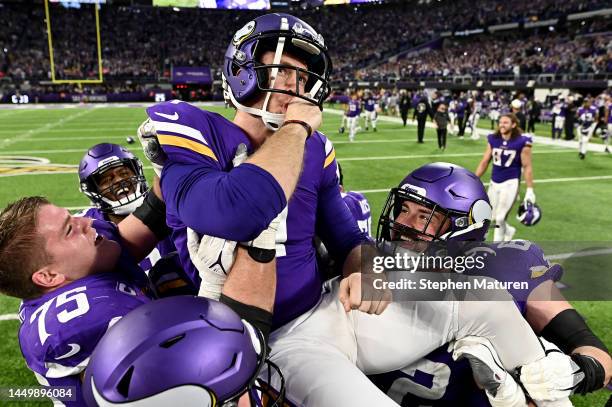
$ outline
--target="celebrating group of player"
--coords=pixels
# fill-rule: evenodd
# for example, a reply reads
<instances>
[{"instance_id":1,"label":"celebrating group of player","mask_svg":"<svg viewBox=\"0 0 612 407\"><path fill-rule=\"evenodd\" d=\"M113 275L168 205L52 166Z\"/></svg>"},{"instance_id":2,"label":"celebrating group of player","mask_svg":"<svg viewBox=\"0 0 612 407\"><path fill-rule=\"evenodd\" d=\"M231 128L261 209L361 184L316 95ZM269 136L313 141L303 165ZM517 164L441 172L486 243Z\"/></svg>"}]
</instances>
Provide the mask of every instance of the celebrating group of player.
<instances>
[{"instance_id":1,"label":"celebrating group of player","mask_svg":"<svg viewBox=\"0 0 612 407\"><path fill-rule=\"evenodd\" d=\"M78 396L65 405L245 405L351 406L466 405L523 406L532 401L539 405L570 405L568 395L589 393L605 386L612 376L612 361L604 345L554 286L563 270L547 262L540 248L529 242L484 243L492 222L503 223L498 203L506 200L492 186L488 196L480 179L468 170L450 163L433 163L405 171L409 174L390 193L378 223L375 246L370 236L369 207L363 196L343 192L333 144L320 132L322 103L328 95L331 64L322 36L305 22L288 14L267 14L249 22L235 34L225 56L223 78L226 101L237 110L233 121L180 101L163 102L147 109L148 118L138 129L139 138L159 177L148 193L140 161L119 145L100 144L87 151L79 167L80 187L96 207L77 217L39 197L23 198L5 208L0 217L0 292L23 299L19 340L25 360L42 385L74 387ZM470 252L488 251L487 277L528 282L529 293L509 292L507 301L461 301L449 292L439 301L393 301L388 290L368 290L368 259L377 249L387 253L416 250L423 243L467 243ZM514 115L504 115L477 172L481 175L492 158L495 183L517 188L521 170L530 178L530 138L520 135ZM325 281L321 276L326 266L316 251L323 247L339 274ZM375 129L376 101L371 106L371 123ZM512 235L506 226L496 238ZM536 202L532 189L526 201Z\"/></svg>"}]
</instances>

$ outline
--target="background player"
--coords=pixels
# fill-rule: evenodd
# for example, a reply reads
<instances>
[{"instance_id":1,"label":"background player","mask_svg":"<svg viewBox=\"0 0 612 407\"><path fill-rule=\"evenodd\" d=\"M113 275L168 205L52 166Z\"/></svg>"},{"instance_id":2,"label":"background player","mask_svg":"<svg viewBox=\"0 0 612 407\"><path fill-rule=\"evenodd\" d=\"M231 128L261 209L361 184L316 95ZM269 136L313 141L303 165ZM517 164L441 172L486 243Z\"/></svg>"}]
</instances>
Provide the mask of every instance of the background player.
<instances>
[{"instance_id":1,"label":"background player","mask_svg":"<svg viewBox=\"0 0 612 407\"><path fill-rule=\"evenodd\" d=\"M592 136L598 121L598 109L592 105L590 98L586 97L582 107L578 109L576 116L577 116L579 139L579 158L582 159L586 158L588 144L591 137Z\"/></svg>"},{"instance_id":2,"label":"background player","mask_svg":"<svg viewBox=\"0 0 612 407\"><path fill-rule=\"evenodd\" d=\"M555 138L561 139L561 136L565 127L565 120L567 107L563 97L559 96L558 100L554 104L552 110L552 139L557 139Z\"/></svg>"},{"instance_id":3,"label":"background player","mask_svg":"<svg viewBox=\"0 0 612 407\"><path fill-rule=\"evenodd\" d=\"M377 112L379 108L377 99L370 90L365 90L364 94L363 103L365 115L365 130L368 132L370 123L375 133L377 130L376 123L377 125Z\"/></svg>"},{"instance_id":4,"label":"background player","mask_svg":"<svg viewBox=\"0 0 612 407\"><path fill-rule=\"evenodd\" d=\"M610 153L609 147L610 143L610 139L612 138L612 97L611 93L606 95L605 118L606 128L606 132L604 136L605 148L605 153Z\"/></svg>"},{"instance_id":5,"label":"background player","mask_svg":"<svg viewBox=\"0 0 612 407\"><path fill-rule=\"evenodd\" d=\"M531 136L523 134L519 126L517 117L512 114L504 114L500 118L497 132L488 135L488 143L483 156L475 172L476 176L481 177L487 169L490 161L493 160L493 168L488 192L493 210L493 219L497 225L494 231L494 241L510 241L517 230L513 227L507 224L506 220L518 195L521 176L523 173L527 186L524 200L535 203L535 194L533 190L533 180L531 150L532 142Z\"/></svg>"},{"instance_id":6,"label":"background player","mask_svg":"<svg viewBox=\"0 0 612 407\"><path fill-rule=\"evenodd\" d=\"M348 103L346 114L349 139L350 142L353 142L358 131L361 129L359 125L359 119L361 111L361 108L357 93L355 92L351 94L351 97Z\"/></svg>"},{"instance_id":7,"label":"background player","mask_svg":"<svg viewBox=\"0 0 612 407\"><path fill-rule=\"evenodd\" d=\"M496 94L491 94L489 104L489 111L488 115L491 122L491 130L494 130L497 126L500 115L500 100Z\"/></svg>"}]
</instances>

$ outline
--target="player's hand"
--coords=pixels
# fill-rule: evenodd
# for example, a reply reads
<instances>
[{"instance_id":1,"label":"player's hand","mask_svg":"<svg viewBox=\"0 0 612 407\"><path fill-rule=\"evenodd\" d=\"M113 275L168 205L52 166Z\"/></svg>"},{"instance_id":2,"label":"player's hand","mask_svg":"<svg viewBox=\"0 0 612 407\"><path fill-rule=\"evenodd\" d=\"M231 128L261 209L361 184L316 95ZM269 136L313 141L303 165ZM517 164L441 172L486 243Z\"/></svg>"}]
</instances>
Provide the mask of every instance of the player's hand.
<instances>
[{"instance_id":1,"label":"player's hand","mask_svg":"<svg viewBox=\"0 0 612 407\"><path fill-rule=\"evenodd\" d=\"M491 405L497 407L509 407L526 406L527 402L524 392L518 385L511 375L506 372L503 367L496 351L488 339L483 337L471 336L467 336L456 341L453 345L453 352L452 356L454 360L459 360L465 358L469 361L475 381L481 387L485 389L488 398Z\"/></svg>"},{"instance_id":2,"label":"player's hand","mask_svg":"<svg viewBox=\"0 0 612 407\"><path fill-rule=\"evenodd\" d=\"M524 198L524 202L526 202L528 201L535 205L536 201L536 197L533 188L529 188L529 186L526 190Z\"/></svg>"},{"instance_id":3,"label":"player's hand","mask_svg":"<svg viewBox=\"0 0 612 407\"><path fill-rule=\"evenodd\" d=\"M288 105L285 115L285 120L300 120L308 123L311 127L313 132L317 130L321 126L322 120L322 113L318 106L298 97L294 97Z\"/></svg>"},{"instance_id":4,"label":"player's hand","mask_svg":"<svg viewBox=\"0 0 612 407\"><path fill-rule=\"evenodd\" d=\"M198 271L202 282L201 283L198 295L204 297L218 300L225 282L235 259L236 242L227 240L212 236L206 235L200 235L192 229L187 228L187 246L191 260Z\"/></svg>"},{"instance_id":5,"label":"player's hand","mask_svg":"<svg viewBox=\"0 0 612 407\"><path fill-rule=\"evenodd\" d=\"M544 358L526 365L519 367L518 371L519 379L532 399L536 401L549 401L565 399L571 395L579 384L585 377L585 375L576 363L572 360L570 356L563 353L553 344L540 337L540 341L544 347L546 354Z\"/></svg>"},{"instance_id":6,"label":"player's hand","mask_svg":"<svg viewBox=\"0 0 612 407\"><path fill-rule=\"evenodd\" d=\"M353 273L348 276L343 278L340 283L339 292L339 300L342 304L345 311L356 310L370 314L380 315L387 307L390 303L391 299L391 293L387 290L379 290L373 288L372 280L375 278L381 278L381 274L373 274ZM362 283L366 282L365 287Z\"/></svg>"},{"instance_id":7,"label":"player's hand","mask_svg":"<svg viewBox=\"0 0 612 407\"><path fill-rule=\"evenodd\" d=\"M161 147L157 138L157 134L151 120L148 118L138 127L137 134L146 158L151 162L156 175L161 176L161 172L167 158L166 154Z\"/></svg>"}]
</instances>

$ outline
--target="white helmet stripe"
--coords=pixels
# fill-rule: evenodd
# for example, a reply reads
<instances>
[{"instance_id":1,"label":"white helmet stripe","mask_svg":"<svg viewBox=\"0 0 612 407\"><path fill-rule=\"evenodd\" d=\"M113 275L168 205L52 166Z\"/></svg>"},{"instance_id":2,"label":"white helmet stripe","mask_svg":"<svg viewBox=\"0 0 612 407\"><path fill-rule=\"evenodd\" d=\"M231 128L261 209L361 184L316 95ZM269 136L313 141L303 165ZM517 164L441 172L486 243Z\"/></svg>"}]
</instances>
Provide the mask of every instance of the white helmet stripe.
<instances>
[{"instance_id":1,"label":"white helmet stripe","mask_svg":"<svg viewBox=\"0 0 612 407\"><path fill-rule=\"evenodd\" d=\"M286 37L282 36L278 38L278 40L273 61L273 64L276 65L280 64L281 58L283 53ZM269 88L273 90L278 71L278 66L271 69L270 79L270 83ZM268 104L271 96L271 92L267 92L265 100L263 105L262 110L267 112ZM288 30L289 26L287 18L282 18L280 30Z\"/></svg>"}]
</instances>

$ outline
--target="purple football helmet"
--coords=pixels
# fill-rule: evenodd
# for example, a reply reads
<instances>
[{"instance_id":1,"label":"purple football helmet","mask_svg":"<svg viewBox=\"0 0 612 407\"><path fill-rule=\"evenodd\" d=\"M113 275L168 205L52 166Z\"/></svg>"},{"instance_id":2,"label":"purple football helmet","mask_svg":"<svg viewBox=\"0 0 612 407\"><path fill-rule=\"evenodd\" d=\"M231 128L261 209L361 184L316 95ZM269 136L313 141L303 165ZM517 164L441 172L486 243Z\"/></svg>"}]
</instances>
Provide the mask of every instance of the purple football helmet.
<instances>
[{"instance_id":1,"label":"purple football helmet","mask_svg":"<svg viewBox=\"0 0 612 407\"><path fill-rule=\"evenodd\" d=\"M439 162L427 164L416 169L406 176L397 188L392 188L380 217L377 232L377 244L383 244L387 241L398 240L408 236L410 240L433 240L484 241L491 221L492 210L490 205L488 196L482 183L476 175L464 168L450 163ZM421 230L394 221L403 210L403 204L406 200L427 207L431 211ZM426 231L434 216L440 219L440 226L433 234ZM446 230L442 230L446 224L451 224Z\"/></svg>"},{"instance_id":2,"label":"purple football helmet","mask_svg":"<svg viewBox=\"0 0 612 407\"><path fill-rule=\"evenodd\" d=\"M260 331L242 319L225 304L201 297L189 296L175 296L152 301L133 310L112 326L100 341L91 356L83 383L83 395L88 405L155 406L232 406L243 394L248 392L252 406L259 402L257 393L262 392L270 399L269 406L280 406L284 395L284 380L278 368L268 360L266 347ZM267 385L260 385L257 377L264 367L268 373L268 383L273 370L279 375L281 386L278 392L269 391Z\"/></svg>"},{"instance_id":3,"label":"purple football helmet","mask_svg":"<svg viewBox=\"0 0 612 407\"><path fill-rule=\"evenodd\" d=\"M525 201L519 205L518 210L517 218L523 225L528 226L533 226L537 224L540 220L542 216L542 212L539 206L529 201Z\"/></svg>"},{"instance_id":4,"label":"purple football helmet","mask_svg":"<svg viewBox=\"0 0 612 407\"><path fill-rule=\"evenodd\" d=\"M236 32L226 52L222 72L224 95L226 102L243 111L261 117L268 129L277 130L284 122L284 114L272 113L267 110L271 92L282 93L300 97L321 107L330 92L329 82L332 65L322 36L303 20L285 13L274 13L257 17ZM296 77L305 80L303 94L299 89L299 80L294 91L273 88L280 69L296 71ZM305 63L306 69L281 64L282 52L287 52ZM244 105L265 93L266 96L261 110ZM261 57L266 50L274 52L273 64L262 64Z\"/></svg>"},{"instance_id":5,"label":"purple football helmet","mask_svg":"<svg viewBox=\"0 0 612 407\"><path fill-rule=\"evenodd\" d=\"M108 143L101 143L90 148L79 163L79 177L80 189L91 201L93 205L108 213L113 213L117 215L127 215L133 212L142 202L148 188L141 161L129 151L120 145ZM127 175L119 181L107 186L100 186L100 178L107 170L123 166L131 171L134 175Z\"/></svg>"}]
</instances>

